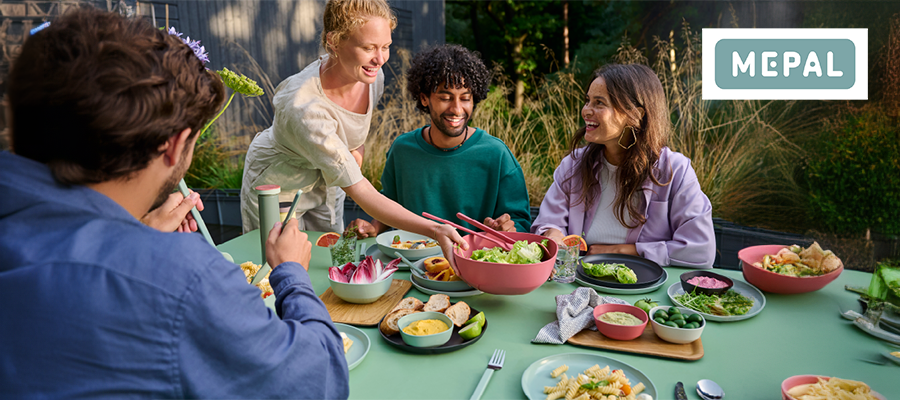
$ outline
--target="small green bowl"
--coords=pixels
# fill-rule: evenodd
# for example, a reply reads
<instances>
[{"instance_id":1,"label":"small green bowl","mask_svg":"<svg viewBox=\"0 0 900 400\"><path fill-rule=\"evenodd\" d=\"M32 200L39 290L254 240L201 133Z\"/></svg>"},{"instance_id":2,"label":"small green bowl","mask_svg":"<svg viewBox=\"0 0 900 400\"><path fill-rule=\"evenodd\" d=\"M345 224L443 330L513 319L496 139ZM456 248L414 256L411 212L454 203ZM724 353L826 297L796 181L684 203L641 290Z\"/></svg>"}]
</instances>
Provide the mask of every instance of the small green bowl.
<instances>
[{"instance_id":1,"label":"small green bowl","mask_svg":"<svg viewBox=\"0 0 900 400\"><path fill-rule=\"evenodd\" d=\"M418 312L399 318L398 325L402 339L407 344L414 347L435 347L443 345L450 340L453 330L454 325L451 319L442 313L436 312ZM407 334L402 330L414 322L420 320L425 320L427 319L437 319L442 321L447 325L449 329L435 334L419 336Z\"/></svg>"},{"instance_id":2,"label":"small green bowl","mask_svg":"<svg viewBox=\"0 0 900 400\"><path fill-rule=\"evenodd\" d=\"M393 278L388 278L374 283L364 284L356 284L339 282L329 279L332 291L336 296L349 303L362 304L372 303L376 301L390 289Z\"/></svg>"}]
</instances>

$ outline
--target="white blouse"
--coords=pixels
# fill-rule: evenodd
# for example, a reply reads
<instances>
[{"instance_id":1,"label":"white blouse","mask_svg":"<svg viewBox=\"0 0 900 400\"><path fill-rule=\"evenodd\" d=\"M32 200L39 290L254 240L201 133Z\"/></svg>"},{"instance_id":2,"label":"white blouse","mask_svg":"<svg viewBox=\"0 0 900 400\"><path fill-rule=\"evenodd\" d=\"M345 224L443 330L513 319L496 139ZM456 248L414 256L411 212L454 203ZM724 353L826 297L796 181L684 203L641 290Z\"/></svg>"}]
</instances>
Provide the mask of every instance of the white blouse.
<instances>
[{"instance_id":1,"label":"white blouse","mask_svg":"<svg viewBox=\"0 0 900 400\"><path fill-rule=\"evenodd\" d=\"M626 243L628 228L622 225L616 217L614 204L617 194L617 184L616 180L618 168L604 159L600 175L601 194L599 199L594 199L597 203L593 220L589 228L584 237L585 241L589 244L621 244ZM632 222L630 216L626 210L625 217L625 222L629 224Z\"/></svg>"}]
</instances>

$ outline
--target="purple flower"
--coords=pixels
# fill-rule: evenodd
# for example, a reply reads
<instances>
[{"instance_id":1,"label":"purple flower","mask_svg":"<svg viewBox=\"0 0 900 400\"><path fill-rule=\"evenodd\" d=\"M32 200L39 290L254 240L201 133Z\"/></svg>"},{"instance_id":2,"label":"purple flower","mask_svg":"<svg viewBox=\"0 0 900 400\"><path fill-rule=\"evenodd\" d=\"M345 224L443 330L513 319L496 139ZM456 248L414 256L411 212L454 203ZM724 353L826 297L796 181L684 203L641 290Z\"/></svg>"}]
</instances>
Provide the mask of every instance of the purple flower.
<instances>
[{"instance_id":1,"label":"purple flower","mask_svg":"<svg viewBox=\"0 0 900 400\"><path fill-rule=\"evenodd\" d=\"M195 55L204 65L209 62L208 55L205 50L205 47L200 45L200 40L191 40L190 37L182 38L183 34L176 31L174 27L170 27L167 32L171 35L177 36L180 39L187 45L191 48Z\"/></svg>"}]
</instances>

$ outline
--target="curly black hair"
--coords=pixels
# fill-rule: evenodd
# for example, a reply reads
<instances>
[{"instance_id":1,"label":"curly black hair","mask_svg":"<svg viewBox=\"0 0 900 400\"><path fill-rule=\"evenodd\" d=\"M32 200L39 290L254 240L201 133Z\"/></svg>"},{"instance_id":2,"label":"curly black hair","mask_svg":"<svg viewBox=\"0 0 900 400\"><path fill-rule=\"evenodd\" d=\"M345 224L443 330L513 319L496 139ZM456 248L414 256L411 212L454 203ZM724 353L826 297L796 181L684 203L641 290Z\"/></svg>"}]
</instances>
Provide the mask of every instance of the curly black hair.
<instances>
[{"instance_id":1,"label":"curly black hair","mask_svg":"<svg viewBox=\"0 0 900 400\"><path fill-rule=\"evenodd\" d=\"M487 96L491 79L491 74L481 60L477 53L471 51L462 46L454 44L446 44L420 52L414 56L407 74L407 91L420 111L428 113L428 108L419 102L420 94L429 95L437 90L440 85L444 84L449 88L456 88L465 87L471 90L475 106Z\"/></svg>"}]
</instances>

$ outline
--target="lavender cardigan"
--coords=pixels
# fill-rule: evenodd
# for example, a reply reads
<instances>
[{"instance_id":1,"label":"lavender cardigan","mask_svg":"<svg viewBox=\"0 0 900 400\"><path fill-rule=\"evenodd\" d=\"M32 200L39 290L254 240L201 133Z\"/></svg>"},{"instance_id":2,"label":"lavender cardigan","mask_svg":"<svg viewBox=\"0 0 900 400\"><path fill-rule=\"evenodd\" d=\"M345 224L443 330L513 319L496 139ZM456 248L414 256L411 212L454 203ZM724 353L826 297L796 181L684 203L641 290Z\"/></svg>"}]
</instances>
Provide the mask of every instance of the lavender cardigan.
<instances>
[{"instance_id":1,"label":"lavender cardigan","mask_svg":"<svg viewBox=\"0 0 900 400\"><path fill-rule=\"evenodd\" d=\"M664 184L672 176L671 184L664 186L655 185L649 178L643 185L642 210L647 222L629 231L625 242L635 244L638 254L663 266L675 266L693 268L711 268L715 258L716 246L709 199L701 190L696 174L690 164L690 159L665 147L661 152L658 162L659 173L655 174ZM581 178L577 175L566 183L566 177L573 173L577 165L571 154L564 158L554 173L554 181L543 199L538 216L532 226L532 232L540 234L551 228L556 228L564 234L583 234L590 226L594 216L595 207L586 210L584 203L573 205L578 201ZM580 148L573 153L580 157L586 148ZM600 185L596 185L595 199L600 197Z\"/></svg>"}]
</instances>

